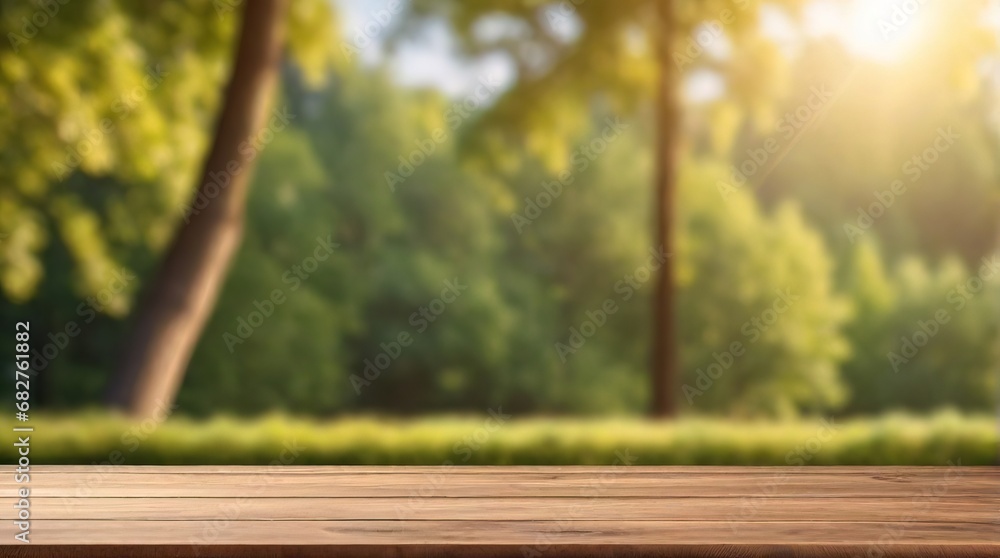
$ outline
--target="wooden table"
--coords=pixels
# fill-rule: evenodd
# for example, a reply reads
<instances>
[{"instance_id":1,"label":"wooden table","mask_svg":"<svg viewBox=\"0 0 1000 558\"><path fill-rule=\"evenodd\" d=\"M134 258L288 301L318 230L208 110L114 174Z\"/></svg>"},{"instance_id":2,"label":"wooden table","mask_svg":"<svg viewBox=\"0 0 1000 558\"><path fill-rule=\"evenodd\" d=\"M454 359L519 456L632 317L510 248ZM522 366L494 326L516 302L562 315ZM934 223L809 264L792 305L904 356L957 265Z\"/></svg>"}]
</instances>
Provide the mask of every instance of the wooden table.
<instances>
[{"instance_id":1,"label":"wooden table","mask_svg":"<svg viewBox=\"0 0 1000 558\"><path fill-rule=\"evenodd\" d=\"M9 464L0 478L2 525L0 557L146 557L509 556L518 558L540 556L825 556L1000 556L1000 467L373 467L146 467L32 466L30 484L16 484ZM30 544L15 541L15 492L30 487Z\"/></svg>"}]
</instances>

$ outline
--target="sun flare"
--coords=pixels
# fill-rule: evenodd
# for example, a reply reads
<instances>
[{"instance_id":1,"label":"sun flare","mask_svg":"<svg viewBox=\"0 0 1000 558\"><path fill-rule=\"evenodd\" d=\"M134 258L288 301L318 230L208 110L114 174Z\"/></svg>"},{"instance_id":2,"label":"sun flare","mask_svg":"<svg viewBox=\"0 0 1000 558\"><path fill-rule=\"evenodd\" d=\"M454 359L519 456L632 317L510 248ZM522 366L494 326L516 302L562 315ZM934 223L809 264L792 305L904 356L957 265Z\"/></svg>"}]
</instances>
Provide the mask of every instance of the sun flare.
<instances>
[{"instance_id":1,"label":"sun flare","mask_svg":"<svg viewBox=\"0 0 1000 558\"><path fill-rule=\"evenodd\" d=\"M853 0L847 1L821 0L807 5L805 28L812 35L836 35L851 51L860 56L886 63L898 62L911 52L925 34L926 22L931 8L927 5L929 0Z\"/></svg>"},{"instance_id":2,"label":"sun flare","mask_svg":"<svg viewBox=\"0 0 1000 558\"><path fill-rule=\"evenodd\" d=\"M925 22L928 16L927 0L855 0L849 8L843 32L845 43L857 54L884 62L895 62L905 57L920 41L924 34Z\"/></svg>"}]
</instances>

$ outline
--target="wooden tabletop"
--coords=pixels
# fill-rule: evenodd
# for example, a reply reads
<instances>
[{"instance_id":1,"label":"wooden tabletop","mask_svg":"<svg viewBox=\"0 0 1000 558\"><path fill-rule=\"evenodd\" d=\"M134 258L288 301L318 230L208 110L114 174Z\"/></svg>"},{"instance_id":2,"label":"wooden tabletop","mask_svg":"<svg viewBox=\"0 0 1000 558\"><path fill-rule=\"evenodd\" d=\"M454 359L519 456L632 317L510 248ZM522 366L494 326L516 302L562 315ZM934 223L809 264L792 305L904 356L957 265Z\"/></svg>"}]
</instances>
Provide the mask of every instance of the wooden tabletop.
<instances>
[{"instance_id":1,"label":"wooden tabletop","mask_svg":"<svg viewBox=\"0 0 1000 558\"><path fill-rule=\"evenodd\" d=\"M0 473L0 557L44 557L373 556L835 556L875 558L895 556L1000 556L1000 467L442 467L259 467L33 466L28 483L16 484L12 465ZM16 542L16 490L29 487L30 543Z\"/></svg>"}]
</instances>

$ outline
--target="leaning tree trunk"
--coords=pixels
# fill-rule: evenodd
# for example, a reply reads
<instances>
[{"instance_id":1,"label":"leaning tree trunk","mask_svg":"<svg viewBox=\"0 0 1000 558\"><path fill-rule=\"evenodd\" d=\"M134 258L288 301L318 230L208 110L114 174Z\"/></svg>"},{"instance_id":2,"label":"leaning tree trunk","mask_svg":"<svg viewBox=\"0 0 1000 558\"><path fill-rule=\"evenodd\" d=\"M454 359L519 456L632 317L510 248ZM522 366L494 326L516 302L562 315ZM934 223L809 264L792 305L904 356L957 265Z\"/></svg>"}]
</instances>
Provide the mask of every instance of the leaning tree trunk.
<instances>
[{"instance_id":1,"label":"leaning tree trunk","mask_svg":"<svg viewBox=\"0 0 1000 558\"><path fill-rule=\"evenodd\" d=\"M247 0L243 13L243 22L231 77L222 102L222 110L211 149L204 165L200 186L193 199L198 201L197 209L191 210L176 235L157 274L148 286L138 310L113 383L108 391L109 403L136 417L153 417L172 405L193 351L205 324L211 313L232 259L241 241L251 162L240 153L238 146L259 132L267 115L280 68L287 8L285 0ZM210 178L228 176L228 184L216 185Z\"/></svg>"},{"instance_id":2,"label":"leaning tree trunk","mask_svg":"<svg viewBox=\"0 0 1000 558\"><path fill-rule=\"evenodd\" d=\"M676 414L679 359L677 351L676 313L674 283L674 222L678 149L680 129L679 72L672 57L676 24L672 0L657 1L659 30L658 55L661 74L657 102L657 120L658 136L655 155L656 167L654 190L654 202L655 244L660 244L669 255L659 269L655 282L651 370L652 396L652 414L657 417L670 417Z\"/></svg>"}]
</instances>

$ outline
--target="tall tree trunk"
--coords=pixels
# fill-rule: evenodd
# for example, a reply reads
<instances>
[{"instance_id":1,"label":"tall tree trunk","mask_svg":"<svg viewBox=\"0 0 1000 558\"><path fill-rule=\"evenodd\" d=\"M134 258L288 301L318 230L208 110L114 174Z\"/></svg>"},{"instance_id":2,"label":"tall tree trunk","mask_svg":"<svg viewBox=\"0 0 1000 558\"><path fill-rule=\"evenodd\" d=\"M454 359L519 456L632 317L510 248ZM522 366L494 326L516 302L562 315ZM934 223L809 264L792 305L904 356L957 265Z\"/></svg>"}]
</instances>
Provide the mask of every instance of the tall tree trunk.
<instances>
[{"instance_id":1,"label":"tall tree trunk","mask_svg":"<svg viewBox=\"0 0 1000 558\"><path fill-rule=\"evenodd\" d=\"M651 365L652 413L654 417L671 417L676 414L679 362L677 350L676 313L674 282L674 225L677 165L680 130L679 71L673 60L674 36L677 28L672 0L657 0L659 32L658 55L661 74L657 102L658 136L655 156L656 166L654 204L655 240L669 255L657 273L653 305L654 316Z\"/></svg>"},{"instance_id":2,"label":"tall tree trunk","mask_svg":"<svg viewBox=\"0 0 1000 558\"><path fill-rule=\"evenodd\" d=\"M247 0L231 78L225 93L213 143L203 169L201 184L192 201L192 209L177 233L156 276L148 286L139 308L115 378L108 391L108 403L136 417L154 417L172 405L189 361L206 321L210 316L233 257L241 242L251 163L239 151L238 146L261 130L268 112L280 69L287 9L286 0Z\"/></svg>"}]
</instances>

